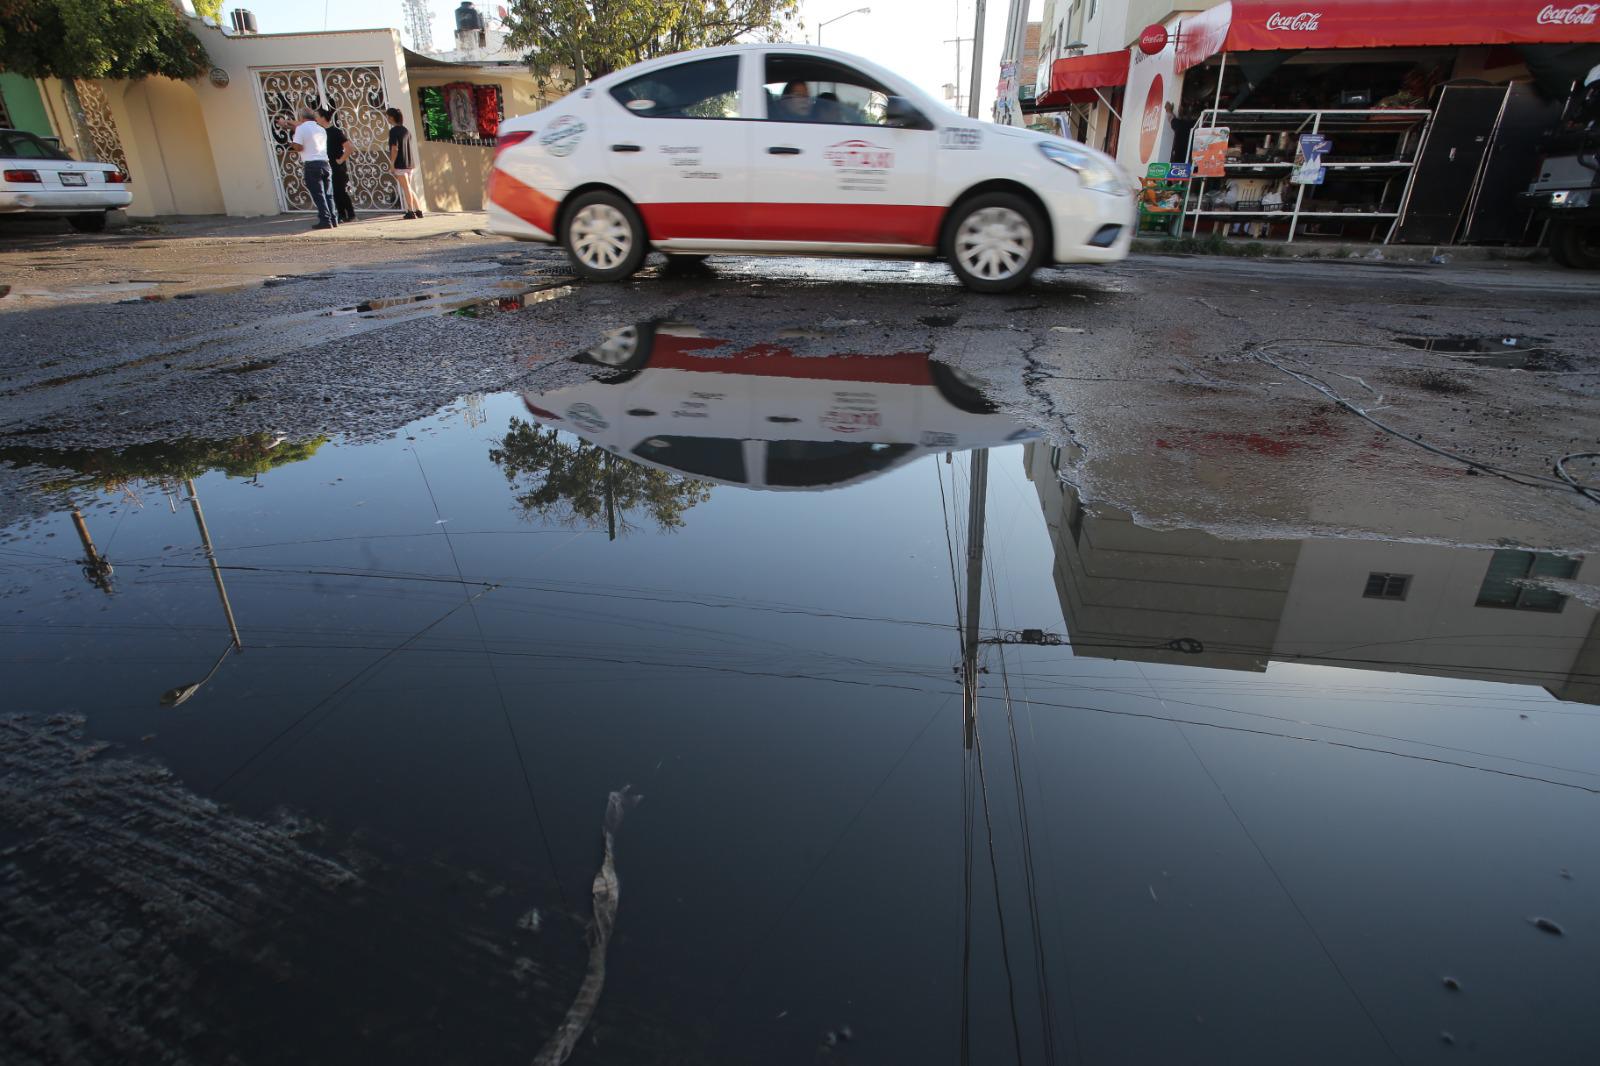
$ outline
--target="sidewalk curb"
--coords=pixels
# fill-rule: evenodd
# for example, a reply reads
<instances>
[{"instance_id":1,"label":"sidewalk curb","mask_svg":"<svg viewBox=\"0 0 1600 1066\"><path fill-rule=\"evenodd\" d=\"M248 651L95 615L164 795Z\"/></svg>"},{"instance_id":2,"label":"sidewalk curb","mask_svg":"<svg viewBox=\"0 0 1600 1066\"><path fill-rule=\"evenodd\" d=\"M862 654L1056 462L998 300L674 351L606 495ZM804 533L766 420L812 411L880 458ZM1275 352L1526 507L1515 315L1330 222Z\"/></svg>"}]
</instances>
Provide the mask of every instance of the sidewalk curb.
<instances>
[{"instance_id":1,"label":"sidewalk curb","mask_svg":"<svg viewBox=\"0 0 1600 1066\"><path fill-rule=\"evenodd\" d=\"M1211 256L1215 257L1339 261L1343 260L1398 263L1443 264L1473 262L1543 262L1549 259L1548 251L1542 248L1490 246L1463 246L1381 245L1335 242L1314 242L1250 241L1233 238L1135 237L1131 250L1136 253L1155 255Z\"/></svg>"}]
</instances>

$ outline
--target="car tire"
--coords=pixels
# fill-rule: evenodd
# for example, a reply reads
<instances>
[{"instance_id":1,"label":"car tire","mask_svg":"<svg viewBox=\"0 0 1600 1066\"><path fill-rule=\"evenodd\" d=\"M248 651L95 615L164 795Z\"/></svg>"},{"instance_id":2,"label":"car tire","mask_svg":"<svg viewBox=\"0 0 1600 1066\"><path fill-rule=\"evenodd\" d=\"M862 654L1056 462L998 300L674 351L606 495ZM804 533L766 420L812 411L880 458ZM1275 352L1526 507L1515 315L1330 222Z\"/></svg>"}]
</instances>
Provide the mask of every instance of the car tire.
<instances>
[{"instance_id":1,"label":"car tire","mask_svg":"<svg viewBox=\"0 0 1600 1066\"><path fill-rule=\"evenodd\" d=\"M1557 263L1568 268L1589 270L1600 269L1600 225L1571 223L1560 224L1554 231L1550 240L1552 257Z\"/></svg>"},{"instance_id":2,"label":"car tire","mask_svg":"<svg viewBox=\"0 0 1600 1066\"><path fill-rule=\"evenodd\" d=\"M105 232L109 220L105 211L94 212L70 215L67 219L72 228L80 232L89 233Z\"/></svg>"},{"instance_id":3,"label":"car tire","mask_svg":"<svg viewBox=\"0 0 1600 1066\"><path fill-rule=\"evenodd\" d=\"M941 362L930 361L929 365L934 386L943 398L956 409L969 413L986 414L998 411L997 406L988 399L981 389L981 383Z\"/></svg>"},{"instance_id":4,"label":"car tire","mask_svg":"<svg viewBox=\"0 0 1600 1066\"><path fill-rule=\"evenodd\" d=\"M944 251L952 269L965 286L977 292L1000 293L1012 291L1026 284L1045 256L1047 229L1036 207L1023 197L1012 193L996 192L979 195L961 203L951 212L944 242Z\"/></svg>"},{"instance_id":5,"label":"car tire","mask_svg":"<svg viewBox=\"0 0 1600 1066\"><path fill-rule=\"evenodd\" d=\"M606 282L621 280L636 272L649 250L643 223L633 206L623 197L609 191L594 191L580 196L565 213L561 243L576 274L590 280Z\"/></svg>"},{"instance_id":6,"label":"car tire","mask_svg":"<svg viewBox=\"0 0 1600 1066\"><path fill-rule=\"evenodd\" d=\"M600 367L608 371L617 372L618 376L606 378L611 381L625 380L620 374L626 373L629 377L648 365L652 353L656 328L654 323L641 323L609 332L600 344L578 355L575 359L580 363Z\"/></svg>"}]
</instances>

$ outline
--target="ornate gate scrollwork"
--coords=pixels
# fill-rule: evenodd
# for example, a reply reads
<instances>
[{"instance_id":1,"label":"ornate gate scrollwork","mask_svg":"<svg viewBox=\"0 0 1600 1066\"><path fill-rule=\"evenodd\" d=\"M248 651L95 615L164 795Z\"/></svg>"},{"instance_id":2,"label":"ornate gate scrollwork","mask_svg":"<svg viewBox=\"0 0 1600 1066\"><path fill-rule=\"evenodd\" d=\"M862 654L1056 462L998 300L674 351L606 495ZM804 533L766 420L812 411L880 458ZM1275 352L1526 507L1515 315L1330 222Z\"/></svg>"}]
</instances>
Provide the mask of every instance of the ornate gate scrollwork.
<instances>
[{"instance_id":1,"label":"ornate gate scrollwork","mask_svg":"<svg viewBox=\"0 0 1600 1066\"><path fill-rule=\"evenodd\" d=\"M328 106L334 110L334 121L352 140L348 168L352 203L359 209L389 209L399 205L399 190L388 164L387 139L389 124L383 112L388 100L380 67L373 65L258 71L261 101L280 184L280 202L286 211L312 211L315 207L303 181L300 156L289 149L298 111L302 106Z\"/></svg>"},{"instance_id":2,"label":"ornate gate scrollwork","mask_svg":"<svg viewBox=\"0 0 1600 1066\"><path fill-rule=\"evenodd\" d=\"M100 86L89 80L74 79L66 83L71 91L68 98L73 107L73 118L79 127L80 141L86 136L98 161L115 164L124 175L131 177L125 152L107 98Z\"/></svg>"}]
</instances>

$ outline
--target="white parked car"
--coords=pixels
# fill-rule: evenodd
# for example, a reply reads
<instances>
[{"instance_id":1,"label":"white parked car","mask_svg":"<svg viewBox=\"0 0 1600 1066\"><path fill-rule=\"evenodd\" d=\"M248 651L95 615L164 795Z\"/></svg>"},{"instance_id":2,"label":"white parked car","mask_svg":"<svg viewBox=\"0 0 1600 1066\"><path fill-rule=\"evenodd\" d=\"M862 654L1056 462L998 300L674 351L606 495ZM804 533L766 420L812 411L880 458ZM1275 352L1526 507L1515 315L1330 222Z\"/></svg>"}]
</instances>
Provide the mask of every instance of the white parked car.
<instances>
[{"instance_id":1,"label":"white parked car","mask_svg":"<svg viewBox=\"0 0 1600 1066\"><path fill-rule=\"evenodd\" d=\"M537 113L505 121L486 192L491 230L503 235L564 245L579 275L613 281L634 273L651 247L672 256L702 257L708 253L945 257L964 284L983 292L1014 290L1041 264L1116 261L1126 256L1136 222L1132 182L1108 156L1060 137L965 118L881 67L839 51L802 45L760 44L693 51L637 65L597 80Z\"/></svg>"},{"instance_id":2,"label":"white parked car","mask_svg":"<svg viewBox=\"0 0 1600 1066\"><path fill-rule=\"evenodd\" d=\"M127 206L133 200L124 176L114 164L79 161L30 132L0 128L0 216L26 215L64 217L79 231L96 232L106 229L106 211Z\"/></svg>"},{"instance_id":3,"label":"white parked car","mask_svg":"<svg viewBox=\"0 0 1600 1066\"><path fill-rule=\"evenodd\" d=\"M578 361L609 369L607 375L547 391L522 393L530 414L543 425L568 431L635 463L726 485L781 491L819 491L859 483L931 453L998 446L1039 436L997 410L983 397L979 383L921 353L797 355L780 335L771 342L740 347L725 339L704 337L693 325L660 321L614 330Z\"/></svg>"}]
</instances>

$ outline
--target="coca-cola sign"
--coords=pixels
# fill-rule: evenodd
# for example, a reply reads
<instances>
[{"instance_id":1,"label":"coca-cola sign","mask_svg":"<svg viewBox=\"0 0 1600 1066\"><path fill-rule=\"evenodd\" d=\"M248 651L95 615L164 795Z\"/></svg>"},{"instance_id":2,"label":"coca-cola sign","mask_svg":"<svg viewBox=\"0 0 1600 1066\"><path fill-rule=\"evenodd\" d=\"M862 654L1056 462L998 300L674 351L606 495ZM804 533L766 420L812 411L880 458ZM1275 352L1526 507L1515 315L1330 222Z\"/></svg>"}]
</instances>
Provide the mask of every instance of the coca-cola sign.
<instances>
[{"instance_id":1,"label":"coca-cola sign","mask_svg":"<svg viewBox=\"0 0 1600 1066\"><path fill-rule=\"evenodd\" d=\"M1553 5L1547 5L1539 11L1535 21L1539 25L1560 25L1564 26L1585 25L1595 25L1600 14L1600 4L1577 4L1565 7L1557 7Z\"/></svg>"},{"instance_id":2,"label":"coca-cola sign","mask_svg":"<svg viewBox=\"0 0 1600 1066\"><path fill-rule=\"evenodd\" d=\"M1265 26L1269 30L1303 31L1317 31L1322 12L1302 12L1294 14L1286 14L1282 12L1275 12L1268 16Z\"/></svg>"}]
</instances>

